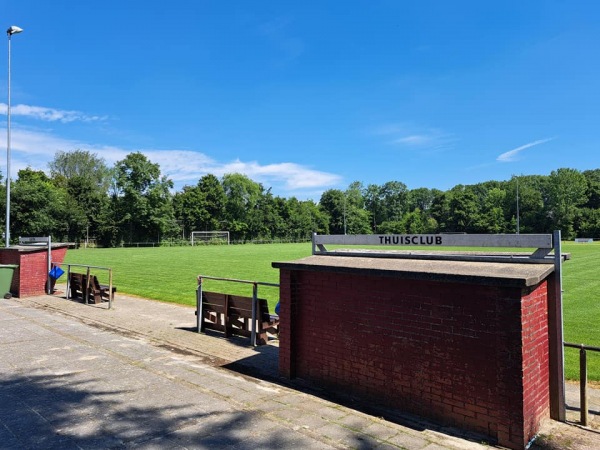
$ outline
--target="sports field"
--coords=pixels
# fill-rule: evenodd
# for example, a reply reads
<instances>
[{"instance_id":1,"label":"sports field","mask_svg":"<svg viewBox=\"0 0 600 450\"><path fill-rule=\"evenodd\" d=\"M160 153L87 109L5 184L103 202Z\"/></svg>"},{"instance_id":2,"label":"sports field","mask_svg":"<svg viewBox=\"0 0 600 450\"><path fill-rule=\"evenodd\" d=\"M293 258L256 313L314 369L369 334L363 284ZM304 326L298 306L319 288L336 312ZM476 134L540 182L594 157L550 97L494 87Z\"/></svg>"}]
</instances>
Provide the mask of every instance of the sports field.
<instances>
[{"instance_id":1,"label":"sports field","mask_svg":"<svg viewBox=\"0 0 600 450\"><path fill-rule=\"evenodd\" d=\"M195 300L196 279L198 275L212 276L278 283L279 272L271 267L272 261L288 261L311 255L311 243L296 244L240 245L177 247L96 249L68 250L65 263L112 267L114 276L113 282L120 292L158 300L193 305ZM564 242L562 252L571 253L572 259L563 265L564 313L564 336L566 341L585 344L600 347L600 243L580 244ZM205 289L250 296L252 292L250 285L206 280ZM578 350L566 348L565 353L567 379L578 379ZM589 352L588 357L590 379L600 381L600 353ZM268 299L272 310L277 300L279 291L275 288L259 287L259 296ZM97 275L106 281L105 273L98 270Z\"/></svg>"}]
</instances>

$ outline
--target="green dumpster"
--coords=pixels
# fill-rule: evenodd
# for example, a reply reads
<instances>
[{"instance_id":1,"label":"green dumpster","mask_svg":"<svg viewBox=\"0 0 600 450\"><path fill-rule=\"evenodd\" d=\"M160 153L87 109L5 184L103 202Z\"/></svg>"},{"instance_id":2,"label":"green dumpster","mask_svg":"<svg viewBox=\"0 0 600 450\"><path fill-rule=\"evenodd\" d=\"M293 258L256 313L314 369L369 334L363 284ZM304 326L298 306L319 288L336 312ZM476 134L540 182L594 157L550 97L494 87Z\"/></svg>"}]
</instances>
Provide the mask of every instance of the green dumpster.
<instances>
[{"instance_id":1,"label":"green dumpster","mask_svg":"<svg viewBox=\"0 0 600 450\"><path fill-rule=\"evenodd\" d=\"M4 265L0 264L0 294L5 298L11 298L12 296L10 290L13 278L14 272L19 266L15 265L8 264Z\"/></svg>"}]
</instances>

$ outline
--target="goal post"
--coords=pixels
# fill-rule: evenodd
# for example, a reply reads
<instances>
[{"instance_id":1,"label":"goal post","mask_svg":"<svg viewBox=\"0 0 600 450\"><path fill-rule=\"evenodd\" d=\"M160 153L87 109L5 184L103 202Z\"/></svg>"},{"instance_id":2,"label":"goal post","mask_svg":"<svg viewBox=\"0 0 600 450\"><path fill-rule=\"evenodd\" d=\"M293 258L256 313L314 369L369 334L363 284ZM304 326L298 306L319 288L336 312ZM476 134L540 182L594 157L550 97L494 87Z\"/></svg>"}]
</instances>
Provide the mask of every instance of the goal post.
<instances>
[{"instance_id":1,"label":"goal post","mask_svg":"<svg viewBox=\"0 0 600 450\"><path fill-rule=\"evenodd\" d=\"M230 235L229 231L192 231L191 234L191 245L193 246L198 243L207 244L230 244Z\"/></svg>"}]
</instances>

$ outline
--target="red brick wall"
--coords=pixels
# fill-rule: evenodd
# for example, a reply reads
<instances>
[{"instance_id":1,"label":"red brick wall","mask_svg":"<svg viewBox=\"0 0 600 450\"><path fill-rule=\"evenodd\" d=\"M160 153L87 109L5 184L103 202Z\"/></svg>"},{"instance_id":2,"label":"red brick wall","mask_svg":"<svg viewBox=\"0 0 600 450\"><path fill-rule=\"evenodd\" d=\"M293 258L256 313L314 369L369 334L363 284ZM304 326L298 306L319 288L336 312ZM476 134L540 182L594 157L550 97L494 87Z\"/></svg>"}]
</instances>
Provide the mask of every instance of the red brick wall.
<instances>
[{"instance_id":1,"label":"red brick wall","mask_svg":"<svg viewBox=\"0 0 600 450\"><path fill-rule=\"evenodd\" d=\"M549 344L548 321L548 283L543 283L528 295L523 295L522 302L523 346L523 377L525 389L523 400L524 416L529 419L525 422L525 436L531 436L536 433L542 420L549 415L549 406L550 402L549 393Z\"/></svg>"},{"instance_id":2,"label":"red brick wall","mask_svg":"<svg viewBox=\"0 0 600 450\"><path fill-rule=\"evenodd\" d=\"M46 248L42 248L34 251L21 251L17 248L3 249L0 253L0 264L16 264L20 267L14 272L11 288L11 292L18 297L25 297L39 295L43 295L46 291L46 283L48 270L47 261L48 252ZM67 247L52 248L52 261L55 263L62 263L66 255Z\"/></svg>"},{"instance_id":3,"label":"red brick wall","mask_svg":"<svg viewBox=\"0 0 600 450\"><path fill-rule=\"evenodd\" d=\"M431 418L440 422L483 433L509 447L522 448L535 433L538 423L548 413L548 366L546 281L530 292L522 293L521 289L513 288L375 277L326 272L281 269L280 370L283 376L305 378L324 386L349 392L373 401Z\"/></svg>"}]
</instances>

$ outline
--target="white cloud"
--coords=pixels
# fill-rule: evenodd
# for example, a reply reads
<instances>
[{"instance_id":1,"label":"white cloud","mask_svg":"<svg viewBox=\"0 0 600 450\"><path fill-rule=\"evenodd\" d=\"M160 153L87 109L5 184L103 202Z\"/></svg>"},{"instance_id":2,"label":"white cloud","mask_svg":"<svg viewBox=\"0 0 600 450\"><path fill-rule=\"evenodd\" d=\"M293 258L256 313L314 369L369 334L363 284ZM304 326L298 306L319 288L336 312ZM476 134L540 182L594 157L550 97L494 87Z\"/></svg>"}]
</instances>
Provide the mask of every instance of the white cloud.
<instances>
[{"instance_id":1,"label":"white cloud","mask_svg":"<svg viewBox=\"0 0 600 450\"><path fill-rule=\"evenodd\" d=\"M286 162L263 165L255 161L246 162L238 159L230 162L223 162L217 161L203 153L183 150L151 150L147 149L142 151L150 160L159 164L162 172L178 184L196 184L200 177L209 173L219 177L229 173L242 173L255 181L263 183L266 187L275 186L287 191L291 191L324 188L339 184L342 180L340 176L325 172L314 170L298 164Z\"/></svg>"},{"instance_id":2,"label":"white cloud","mask_svg":"<svg viewBox=\"0 0 600 450\"><path fill-rule=\"evenodd\" d=\"M290 190L324 187L336 185L342 181L338 175L314 170L305 167L294 163L279 163L275 164L261 165L256 162L242 162L238 160L234 162L226 164L223 167L225 173L237 172L242 173L257 181L265 180L265 182L272 181L282 182L285 189Z\"/></svg>"},{"instance_id":3,"label":"white cloud","mask_svg":"<svg viewBox=\"0 0 600 450\"><path fill-rule=\"evenodd\" d=\"M342 183L342 178L335 174L315 170L295 163L285 162L263 165L255 161L246 162L239 160L224 162L216 160L204 153L188 150L124 149L112 146L92 145L80 141L64 139L44 131L16 127L12 129L11 144L12 154L11 158L12 178L16 178L18 170L30 167L36 170L45 170L57 151L87 150L104 159L109 166L122 159L131 152L139 151L147 156L150 161L159 164L162 173L170 178L179 190L184 184L193 185L204 175L210 173L219 177L227 173L239 172L246 175L253 180L262 183L266 187L272 187L282 195L281 191L285 191L285 195L295 195L299 197L318 196L322 190Z\"/></svg>"},{"instance_id":4,"label":"white cloud","mask_svg":"<svg viewBox=\"0 0 600 450\"><path fill-rule=\"evenodd\" d=\"M27 117L44 121L68 123L77 121L86 122L104 121L108 118L105 116L91 116L78 111L66 110L60 110L52 108L33 106L20 104L11 106L11 115ZM0 103L0 114L7 115L7 103Z\"/></svg>"},{"instance_id":5,"label":"white cloud","mask_svg":"<svg viewBox=\"0 0 600 450\"><path fill-rule=\"evenodd\" d=\"M421 135L411 135L396 139L393 142L397 144L404 144L414 146L419 146L426 145L432 142L435 139L431 136Z\"/></svg>"},{"instance_id":6,"label":"white cloud","mask_svg":"<svg viewBox=\"0 0 600 450\"><path fill-rule=\"evenodd\" d=\"M496 158L497 161L504 162L512 162L517 160L517 157L520 152L528 148L535 146L554 140L556 138L548 138L534 141L511 150L503 153Z\"/></svg>"},{"instance_id":7,"label":"white cloud","mask_svg":"<svg viewBox=\"0 0 600 450\"><path fill-rule=\"evenodd\" d=\"M407 123L402 123L398 124L387 124L376 128L373 132L374 135L387 136L390 144L416 149L427 150L441 150L451 147L455 139L449 134L435 128L429 128Z\"/></svg>"}]
</instances>

